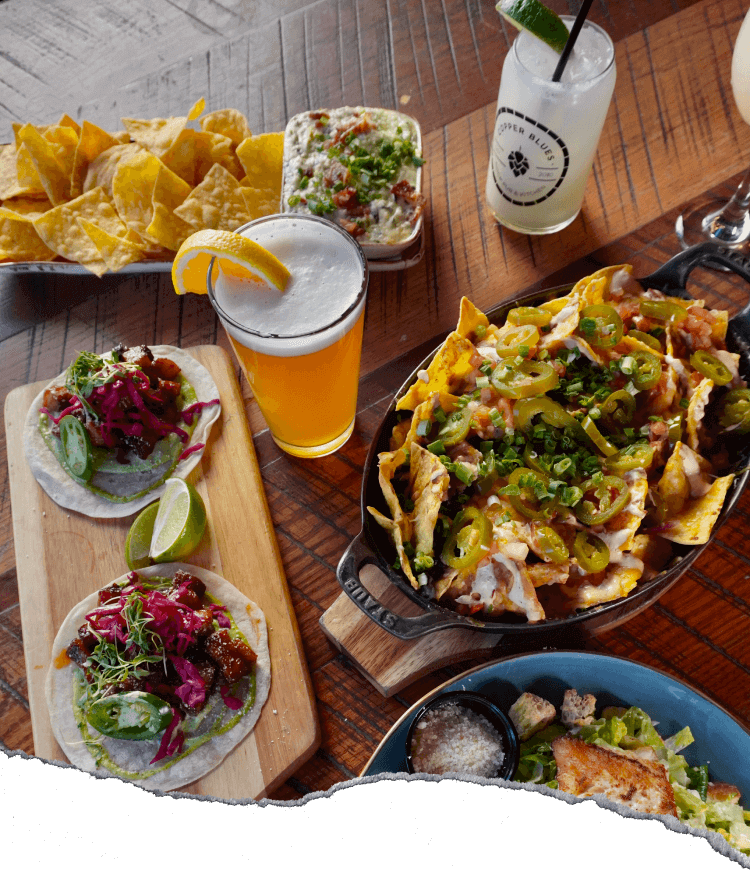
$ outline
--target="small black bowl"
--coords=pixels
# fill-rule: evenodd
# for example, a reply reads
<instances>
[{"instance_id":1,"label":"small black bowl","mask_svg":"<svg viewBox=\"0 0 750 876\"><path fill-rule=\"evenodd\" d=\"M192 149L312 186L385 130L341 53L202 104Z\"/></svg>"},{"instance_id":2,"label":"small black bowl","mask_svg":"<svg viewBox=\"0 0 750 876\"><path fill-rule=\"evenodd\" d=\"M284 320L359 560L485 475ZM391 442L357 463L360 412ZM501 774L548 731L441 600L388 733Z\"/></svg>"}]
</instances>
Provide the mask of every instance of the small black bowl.
<instances>
[{"instance_id":1,"label":"small black bowl","mask_svg":"<svg viewBox=\"0 0 750 876\"><path fill-rule=\"evenodd\" d=\"M511 779L518 768L520 744L515 728L508 716L496 705L483 695L471 692L447 692L436 696L423 705L412 719L406 739L406 760L408 773L416 773L412 759L412 745L417 726L423 717L438 706L454 704L464 707L486 718L498 732L502 740L504 758L500 769L493 778Z\"/></svg>"}]
</instances>

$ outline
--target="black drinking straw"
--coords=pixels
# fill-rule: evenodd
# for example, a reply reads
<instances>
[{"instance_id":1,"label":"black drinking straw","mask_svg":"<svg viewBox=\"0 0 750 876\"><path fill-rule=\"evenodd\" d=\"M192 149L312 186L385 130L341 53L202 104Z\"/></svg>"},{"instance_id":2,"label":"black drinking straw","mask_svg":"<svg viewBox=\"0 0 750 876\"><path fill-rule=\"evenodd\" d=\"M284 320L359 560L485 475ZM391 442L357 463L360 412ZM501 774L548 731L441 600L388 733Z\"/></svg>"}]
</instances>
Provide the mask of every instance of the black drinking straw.
<instances>
[{"instance_id":1,"label":"black drinking straw","mask_svg":"<svg viewBox=\"0 0 750 876\"><path fill-rule=\"evenodd\" d=\"M584 1L578 13L555 70L552 77L552 82L559 82L569 57L588 13L594 0L584 0Z\"/></svg>"}]
</instances>

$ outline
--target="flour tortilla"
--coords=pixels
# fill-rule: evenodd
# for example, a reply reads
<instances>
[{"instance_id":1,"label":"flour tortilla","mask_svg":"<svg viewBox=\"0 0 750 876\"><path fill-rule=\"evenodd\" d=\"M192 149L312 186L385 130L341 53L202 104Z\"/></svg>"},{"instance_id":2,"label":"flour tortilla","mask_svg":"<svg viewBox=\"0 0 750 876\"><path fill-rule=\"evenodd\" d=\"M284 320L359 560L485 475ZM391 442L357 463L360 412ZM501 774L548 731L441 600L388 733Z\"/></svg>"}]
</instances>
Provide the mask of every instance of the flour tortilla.
<instances>
[{"instance_id":1,"label":"flour tortilla","mask_svg":"<svg viewBox=\"0 0 750 876\"><path fill-rule=\"evenodd\" d=\"M271 667L265 618L261 609L221 576L207 570L183 563L153 565L138 572L141 578L171 577L181 570L201 579L212 597L225 607L257 655L255 674L256 690L254 705L235 726L223 734L215 736L172 766L145 779L130 780L148 790L171 791L195 781L210 772L222 762L227 755L252 732L270 691ZM84 624L86 615L97 606L98 596L98 592L90 595L71 610L58 631L52 650L52 661L46 681L46 696L53 733L64 752L73 765L101 777L108 777L114 774L104 768L97 769L95 762L82 738L73 710L74 675L77 667L71 662L61 669L55 668L55 660L77 635L78 628ZM145 771L158 750L160 737L155 740L125 741L100 737L112 760L128 771ZM208 703L221 702L218 690L209 697ZM128 574L111 583L123 584L127 582ZM93 736L97 732L90 728Z\"/></svg>"},{"instance_id":2,"label":"flour tortilla","mask_svg":"<svg viewBox=\"0 0 750 876\"><path fill-rule=\"evenodd\" d=\"M164 491L163 481L174 461L174 456L169 457L162 465L139 472L120 473L116 471L116 462L109 467L114 470L102 475L101 483L93 482L114 495L129 496L147 489L147 494L125 501L113 501L86 488L72 479L62 467L46 443L39 427L39 411L43 403L44 389L32 402L24 426L24 444L27 460L35 478L49 496L60 506L95 518L115 518L129 516L157 499ZM194 389L198 401L207 402L219 398L218 388L207 369L186 352L175 346L149 346L155 358L169 358L179 366L183 376ZM206 442L212 425L220 415L220 404L201 409L196 418L189 446ZM180 460L170 475L183 478L197 465L204 453L201 449ZM46 389L64 384L64 373L47 385Z\"/></svg>"}]
</instances>

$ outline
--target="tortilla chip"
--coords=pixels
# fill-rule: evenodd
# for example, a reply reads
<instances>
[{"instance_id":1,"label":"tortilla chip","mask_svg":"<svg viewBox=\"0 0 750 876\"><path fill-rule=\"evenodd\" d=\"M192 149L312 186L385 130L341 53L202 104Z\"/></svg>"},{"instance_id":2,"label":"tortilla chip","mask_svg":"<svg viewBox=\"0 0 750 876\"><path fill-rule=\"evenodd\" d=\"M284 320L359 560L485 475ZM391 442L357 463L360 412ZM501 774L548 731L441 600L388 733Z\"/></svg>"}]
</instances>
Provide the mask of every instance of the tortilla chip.
<instances>
[{"instance_id":1,"label":"tortilla chip","mask_svg":"<svg viewBox=\"0 0 750 876\"><path fill-rule=\"evenodd\" d=\"M414 410L418 404L426 400L434 393L450 393L451 389L461 383L467 374L474 370L471 360L476 350L473 344L455 332L451 332L426 369L399 400L396 405L397 410L409 409Z\"/></svg>"},{"instance_id":2,"label":"tortilla chip","mask_svg":"<svg viewBox=\"0 0 750 876\"><path fill-rule=\"evenodd\" d=\"M179 135L175 142L166 152L159 156L163 163L174 173L183 180L192 188L200 181L196 171L196 149L195 132L190 129L185 129Z\"/></svg>"},{"instance_id":3,"label":"tortilla chip","mask_svg":"<svg viewBox=\"0 0 750 876\"><path fill-rule=\"evenodd\" d=\"M6 260L19 262L32 261L47 261L55 258L55 253L48 248L40 237L30 217L24 217L2 207L0 211L0 261Z\"/></svg>"},{"instance_id":4,"label":"tortilla chip","mask_svg":"<svg viewBox=\"0 0 750 876\"><path fill-rule=\"evenodd\" d=\"M709 539L714 525L722 509L727 492L734 478L734 474L716 479L706 494L699 498L687 501L679 514L669 520L659 534L666 540L680 544L689 545L705 544Z\"/></svg>"},{"instance_id":5,"label":"tortilla chip","mask_svg":"<svg viewBox=\"0 0 750 876\"><path fill-rule=\"evenodd\" d=\"M402 571L409 581L412 586L415 590L419 589L419 585L411 569L410 563L405 551L402 534L400 527L392 520L373 507L368 506L367 509L379 525L387 531L396 549Z\"/></svg>"},{"instance_id":6,"label":"tortilla chip","mask_svg":"<svg viewBox=\"0 0 750 876\"><path fill-rule=\"evenodd\" d=\"M691 449L698 451L700 446L700 435L705 408L714 385L712 380L704 378L698 385L691 396L686 414L687 442Z\"/></svg>"},{"instance_id":7,"label":"tortilla chip","mask_svg":"<svg viewBox=\"0 0 750 876\"><path fill-rule=\"evenodd\" d=\"M120 216L128 226L142 237L147 237L146 230L152 220L153 210L152 200L154 188L162 163L153 155L143 150L119 161L116 167L112 183L112 192L115 205Z\"/></svg>"},{"instance_id":8,"label":"tortilla chip","mask_svg":"<svg viewBox=\"0 0 750 876\"><path fill-rule=\"evenodd\" d=\"M83 184L83 193L102 186L110 198L114 196L112 186L118 163L131 157L143 151L137 143L128 143L113 146L102 152L89 164Z\"/></svg>"},{"instance_id":9,"label":"tortilla chip","mask_svg":"<svg viewBox=\"0 0 750 876\"><path fill-rule=\"evenodd\" d=\"M462 297L460 305L460 314L458 324L456 330L457 334L467 339L476 332L477 327L481 326L486 329L489 325L489 321L485 314L481 311L466 297Z\"/></svg>"},{"instance_id":10,"label":"tortilla chip","mask_svg":"<svg viewBox=\"0 0 750 876\"><path fill-rule=\"evenodd\" d=\"M251 220L279 212L280 208L280 201L274 192L270 193L247 186L241 186L240 190L245 201L246 208Z\"/></svg>"},{"instance_id":11,"label":"tortilla chip","mask_svg":"<svg viewBox=\"0 0 750 876\"><path fill-rule=\"evenodd\" d=\"M2 206L3 210L16 214L7 218L17 218L20 216L30 220L37 218L52 208L52 204L46 197L42 198L38 198L26 196L20 196L3 201Z\"/></svg>"},{"instance_id":12,"label":"tortilla chip","mask_svg":"<svg viewBox=\"0 0 750 876\"><path fill-rule=\"evenodd\" d=\"M448 488L450 476L444 465L437 456L416 443L411 443L410 448L410 495L414 502L414 507L411 517L415 539L415 550L417 555L433 556L434 531L437 521L443 496Z\"/></svg>"},{"instance_id":13,"label":"tortilla chip","mask_svg":"<svg viewBox=\"0 0 750 876\"><path fill-rule=\"evenodd\" d=\"M14 144L0 145L0 200L22 196L34 195L40 193L44 194L40 182L36 187L21 184L18 178L17 169L17 151Z\"/></svg>"},{"instance_id":14,"label":"tortilla chip","mask_svg":"<svg viewBox=\"0 0 750 876\"><path fill-rule=\"evenodd\" d=\"M241 225L249 221L247 210L240 185L234 176L219 164L215 164L200 184L195 188L184 202L173 212L196 229L206 228L233 231Z\"/></svg>"},{"instance_id":15,"label":"tortilla chip","mask_svg":"<svg viewBox=\"0 0 750 876\"><path fill-rule=\"evenodd\" d=\"M152 220L146 229L146 233L150 239L157 242L166 249L176 252L184 240L196 231L195 227L176 216L173 210L158 201L154 201Z\"/></svg>"},{"instance_id":16,"label":"tortilla chip","mask_svg":"<svg viewBox=\"0 0 750 876\"><path fill-rule=\"evenodd\" d=\"M580 314L581 305L579 296L575 292L568 295L542 304L539 307L552 313L552 319L550 323L551 330L543 336L539 344L540 348L547 348L558 345L562 341L572 335L578 325Z\"/></svg>"},{"instance_id":17,"label":"tortilla chip","mask_svg":"<svg viewBox=\"0 0 750 876\"><path fill-rule=\"evenodd\" d=\"M644 562L644 573L643 578L647 580L659 573L659 571L665 569L673 553L671 543L656 535L643 533L636 536L634 540L631 552L633 556Z\"/></svg>"},{"instance_id":18,"label":"tortilla chip","mask_svg":"<svg viewBox=\"0 0 750 876\"><path fill-rule=\"evenodd\" d=\"M122 118L122 122L132 140L141 147L160 158L167 153L174 144L188 122L188 116L178 117L143 119Z\"/></svg>"},{"instance_id":19,"label":"tortilla chip","mask_svg":"<svg viewBox=\"0 0 750 876\"><path fill-rule=\"evenodd\" d=\"M252 136L245 116L237 109L224 109L211 112L202 117L200 124L203 131L211 133L216 133L230 138L235 149L244 140Z\"/></svg>"},{"instance_id":20,"label":"tortilla chip","mask_svg":"<svg viewBox=\"0 0 750 876\"><path fill-rule=\"evenodd\" d=\"M105 272L107 267L96 246L77 221L78 218L86 219L115 236L125 236L127 229L117 214L112 203L103 188L99 187L88 192L71 201L55 207L34 221L34 225L39 235L47 246L62 257L80 263L99 276Z\"/></svg>"},{"instance_id":21,"label":"tortilla chip","mask_svg":"<svg viewBox=\"0 0 750 876\"><path fill-rule=\"evenodd\" d=\"M580 296L581 307L602 303L609 298L609 291L613 276L623 269L632 275L632 265L617 265L603 268L589 276L581 279L573 288L573 292Z\"/></svg>"},{"instance_id":22,"label":"tortilla chip","mask_svg":"<svg viewBox=\"0 0 750 876\"><path fill-rule=\"evenodd\" d=\"M117 140L104 130L85 119L80 129L78 144L75 152L71 176L71 197L74 198L83 193L84 181L89 164L102 153L118 144Z\"/></svg>"},{"instance_id":23,"label":"tortilla chip","mask_svg":"<svg viewBox=\"0 0 750 876\"><path fill-rule=\"evenodd\" d=\"M624 478L630 490L629 505L604 525L607 533L616 535L619 543L615 549L624 552L631 550L635 536L645 515L645 504L648 493L648 479L644 469L636 469L630 472L625 473Z\"/></svg>"},{"instance_id":24,"label":"tortilla chip","mask_svg":"<svg viewBox=\"0 0 750 876\"><path fill-rule=\"evenodd\" d=\"M57 126L64 127L69 127L73 129L79 137L80 136L81 130L81 126L73 119L66 113L63 114L57 124Z\"/></svg>"},{"instance_id":25,"label":"tortilla chip","mask_svg":"<svg viewBox=\"0 0 750 876\"><path fill-rule=\"evenodd\" d=\"M572 577L565 583L561 583L561 588L567 599L567 605L572 609L586 609L599 604L606 603L627 596L636 586L642 574L644 566L643 561L630 555L626 563L612 565L600 583L596 583L576 577Z\"/></svg>"},{"instance_id":26,"label":"tortilla chip","mask_svg":"<svg viewBox=\"0 0 750 876\"><path fill-rule=\"evenodd\" d=\"M265 193L265 199L276 203L275 212L281 202L283 143L284 133L268 133L248 137L237 147L236 154L244 169L245 175L241 180L242 185Z\"/></svg>"},{"instance_id":27,"label":"tortilla chip","mask_svg":"<svg viewBox=\"0 0 750 876\"><path fill-rule=\"evenodd\" d=\"M712 313L716 319L712 324L711 329L711 338L714 346L719 347L723 347L725 343L729 320L728 311L722 310L713 310Z\"/></svg>"},{"instance_id":28,"label":"tortilla chip","mask_svg":"<svg viewBox=\"0 0 750 876\"><path fill-rule=\"evenodd\" d=\"M21 166L27 166L27 156L31 162L43 189L53 204L57 205L65 202L70 194L70 172L62 158L63 149L56 149L54 144L48 140L32 125L27 123L20 128L17 136L20 143ZM34 185L33 176L24 174L26 185ZM77 143L77 135L70 129L61 129L70 132Z\"/></svg>"},{"instance_id":29,"label":"tortilla chip","mask_svg":"<svg viewBox=\"0 0 750 876\"><path fill-rule=\"evenodd\" d=\"M128 264L142 260L145 256L142 248L123 237L119 237L109 233L88 220L78 217L78 223L93 243L110 271L115 272Z\"/></svg>"},{"instance_id":30,"label":"tortilla chip","mask_svg":"<svg viewBox=\"0 0 750 876\"><path fill-rule=\"evenodd\" d=\"M203 180L214 164L219 164L226 169L238 180L244 176L244 170L235 153L233 142L230 137L217 133L205 131L193 131L188 129L185 133L190 133L194 144L195 183Z\"/></svg>"}]
</instances>

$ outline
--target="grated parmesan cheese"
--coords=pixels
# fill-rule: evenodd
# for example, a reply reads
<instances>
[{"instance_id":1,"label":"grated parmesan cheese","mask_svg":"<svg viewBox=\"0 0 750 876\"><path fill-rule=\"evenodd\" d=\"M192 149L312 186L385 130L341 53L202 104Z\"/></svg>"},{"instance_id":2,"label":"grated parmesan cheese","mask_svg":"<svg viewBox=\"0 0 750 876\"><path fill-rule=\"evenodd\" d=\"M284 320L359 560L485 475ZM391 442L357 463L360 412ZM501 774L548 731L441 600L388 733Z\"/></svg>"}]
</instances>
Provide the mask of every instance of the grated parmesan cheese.
<instances>
[{"instance_id":1,"label":"grated parmesan cheese","mask_svg":"<svg viewBox=\"0 0 750 876\"><path fill-rule=\"evenodd\" d=\"M499 733L487 718L464 706L448 702L428 711L418 722L412 746L412 762L414 771L433 774L462 773L490 778L497 774L504 760L502 739Z\"/></svg>"}]
</instances>

